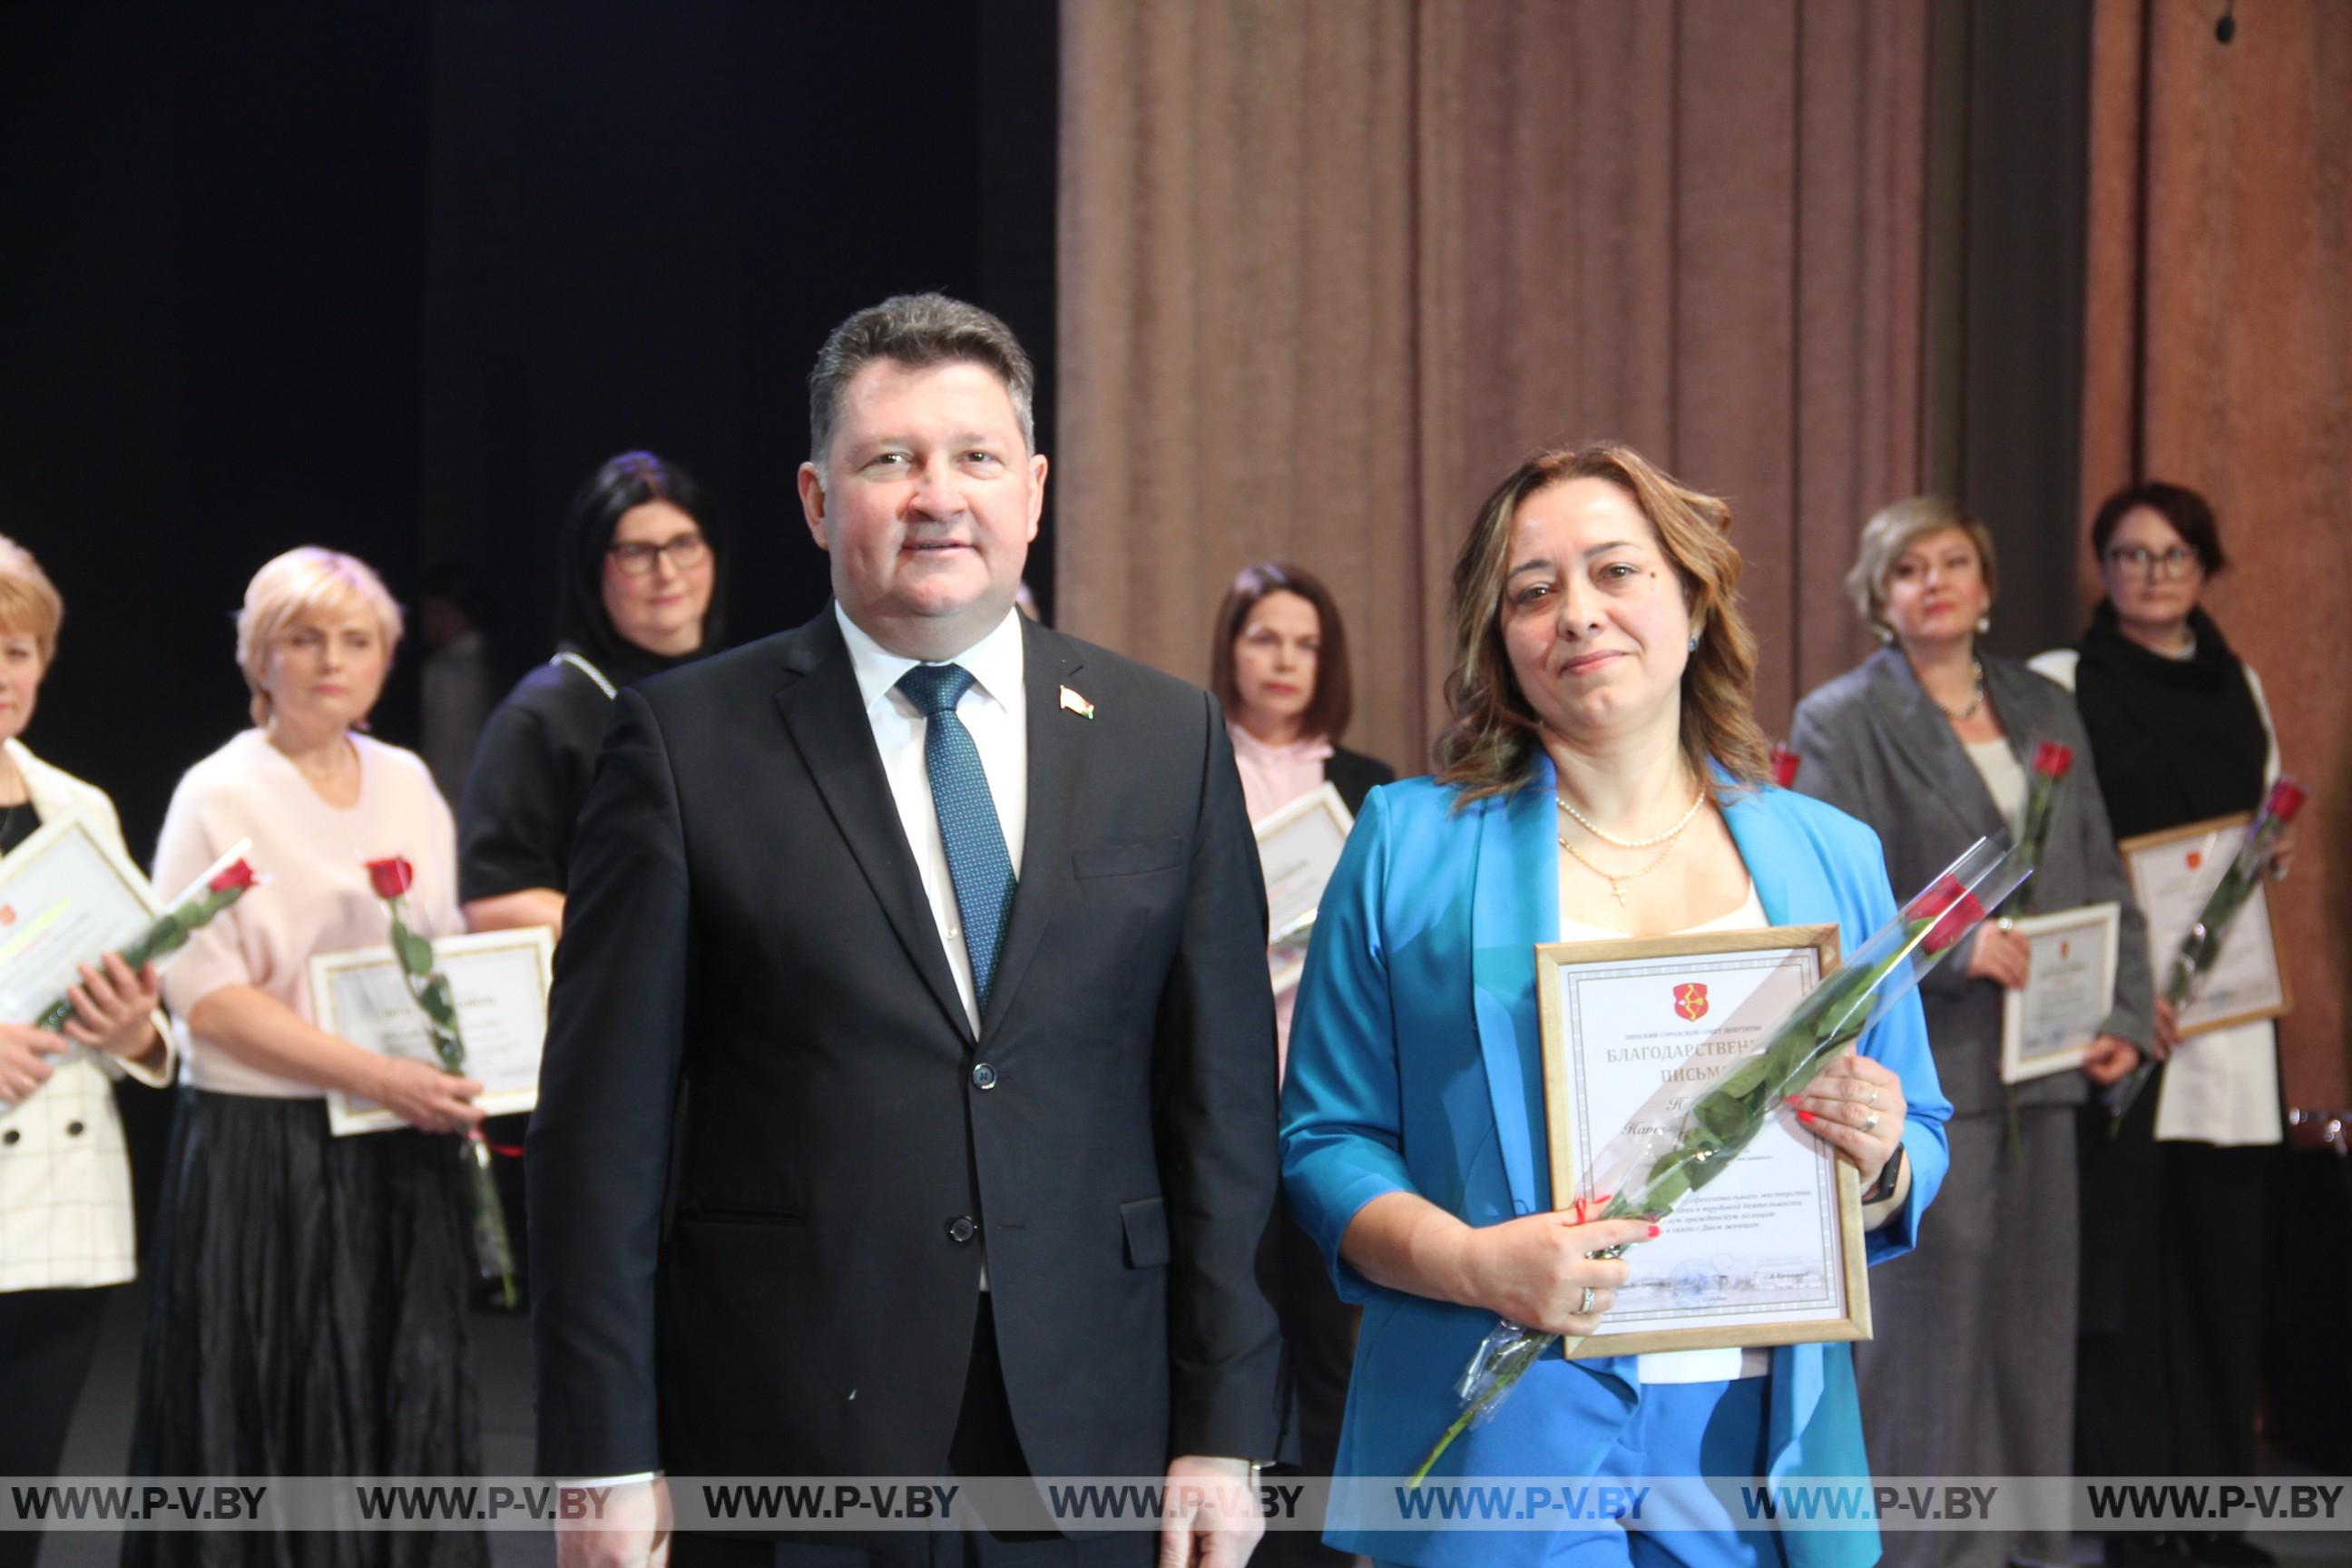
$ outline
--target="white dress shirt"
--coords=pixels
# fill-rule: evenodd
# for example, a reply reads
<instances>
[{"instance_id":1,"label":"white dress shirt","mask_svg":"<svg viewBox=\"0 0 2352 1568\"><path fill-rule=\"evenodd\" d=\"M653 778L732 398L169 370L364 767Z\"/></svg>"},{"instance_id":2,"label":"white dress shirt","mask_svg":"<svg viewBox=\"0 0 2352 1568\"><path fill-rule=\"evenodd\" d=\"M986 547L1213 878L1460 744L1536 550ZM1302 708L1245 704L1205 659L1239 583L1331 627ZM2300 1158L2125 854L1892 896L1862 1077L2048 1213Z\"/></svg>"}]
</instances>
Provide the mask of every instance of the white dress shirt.
<instances>
[{"instance_id":1,"label":"white dress shirt","mask_svg":"<svg viewBox=\"0 0 2352 1568\"><path fill-rule=\"evenodd\" d=\"M853 622L835 602L835 613L846 642L868 723L971 1027L977 1037L981 1016L972 969L962 934L961 918L933 799L925 756L928 721L896 683L920 661L890 653ZM1014 877L1020 876L1025 834L1028 768L1024 644L1019 612L1009 610L1004 619L975 644L941 663L958 663L975 678L955 710L979 752Z\"/></svg>"}]
</instances>

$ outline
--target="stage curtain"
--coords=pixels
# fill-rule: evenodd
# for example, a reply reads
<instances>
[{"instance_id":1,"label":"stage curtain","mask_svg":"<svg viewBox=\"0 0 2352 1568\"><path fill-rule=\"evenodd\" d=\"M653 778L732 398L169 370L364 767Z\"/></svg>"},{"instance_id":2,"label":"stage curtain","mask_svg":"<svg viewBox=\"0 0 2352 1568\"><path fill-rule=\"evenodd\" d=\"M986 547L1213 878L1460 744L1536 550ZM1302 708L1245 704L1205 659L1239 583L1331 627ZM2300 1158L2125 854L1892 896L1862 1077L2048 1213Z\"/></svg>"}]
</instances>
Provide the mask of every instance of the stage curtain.
<instances>
[{"instance_id":1,"label":"stage curtain","mask_svg":"<svg viewBox=\"0 0 2352 1568\"><path fill-rule=\"evenodd\" d=\"M1795 700L1870 647L1840 589L1861 520L1877 504L1919 487L1927 17L1925 0L1482 0L1476 5L1386 0L1065 1L1059 277L1059 623L1195 680L1206 677L1211 613L1237 568L1260 558L1292 558L1327 578L1350 622L1359 718L1349 742L1417 771L1442 721L1451 558L1480 498L1516 459L1538 445L1616 437L1734 503L1748 607L1763 645L1759 710L1777 733Z\"/></svg>"}]
</instances>

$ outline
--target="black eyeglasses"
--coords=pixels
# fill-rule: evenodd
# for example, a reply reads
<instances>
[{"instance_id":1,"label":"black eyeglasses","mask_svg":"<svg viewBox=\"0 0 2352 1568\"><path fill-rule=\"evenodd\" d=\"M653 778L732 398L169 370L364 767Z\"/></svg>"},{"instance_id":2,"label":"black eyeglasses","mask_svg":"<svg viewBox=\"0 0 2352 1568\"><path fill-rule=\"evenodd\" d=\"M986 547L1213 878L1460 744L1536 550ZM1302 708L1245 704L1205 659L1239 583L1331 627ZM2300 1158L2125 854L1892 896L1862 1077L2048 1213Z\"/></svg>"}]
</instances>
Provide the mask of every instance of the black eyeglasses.
<instances>
[{"instance_id":1,"label":"black eyeglasses","mask_svg":"<svg viewBox=\"0 0 2352 1568\"><path fill-rule=\"evenodd\" d=\"M709 552L707 540L698 532L685 532L659 544L637 542L612 543L607 552L624 573L637 577L653 573L656 556L667 557L674 571L687 572L705 563Z\"/></svg>"},{"instance_id":2,"label":"black eyeglasses","mask_svg":"<svg viewBox=\"0 0 2352 1568\"><path fill-rule=\"evenodd\" d=\"M2118 547L2108 552L2108 559L2119 567L2148 575L2168 578L2181 576L2191 563L2200 560L2196 551L2185 545L2174 545L2158 553L2141 546Z\"/></svg>"}]
</instances>

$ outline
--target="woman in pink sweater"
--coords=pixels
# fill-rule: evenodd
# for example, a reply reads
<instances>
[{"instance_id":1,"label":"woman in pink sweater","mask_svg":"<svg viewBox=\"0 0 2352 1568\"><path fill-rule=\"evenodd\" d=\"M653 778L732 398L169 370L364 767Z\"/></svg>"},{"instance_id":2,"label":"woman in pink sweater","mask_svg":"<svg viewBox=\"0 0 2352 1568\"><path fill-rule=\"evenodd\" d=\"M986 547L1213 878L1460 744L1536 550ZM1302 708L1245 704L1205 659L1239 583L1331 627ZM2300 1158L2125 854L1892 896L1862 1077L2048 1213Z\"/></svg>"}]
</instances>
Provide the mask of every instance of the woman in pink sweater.
<instances>
[{"instance_id":1,"label":"woman in pink sweater","mask_svg":"<svg viewBox=\"0 0 2352 1568\"><path fill-rule=\"evenodd\" d=\"M477 1084L421 1061L385 1057L318 1026L308 972L313 956L385 943L389 916L372 889L365 862L403 856L415 868L406 917L427 938L457 933L454 821L419 757L357 733L380 693L402 626L398 606L366 564L331 551L303 547L274 559L253 578L237 620L237 648L256 723L190 769L175 789L156 854L156 884L179 888L242 838L265 884L196 934L163 981L182 1046L184 1098L169 1162L135 1441L134 1466L150 1476L478 1474L480 1447L465 1316L474 1274L455 1131L478 1120ZM378 1532L361 1535L217 1536L136 1532L126 1541L126 1564L218 1562L231 1542L250 1543L254 1559L348 1564L484 1564L487 1542L478 1533ZM338 1089L389 1106L409 1130L346 1138L331 1136L322 1097Z\"/></svg>"}]
</instances>

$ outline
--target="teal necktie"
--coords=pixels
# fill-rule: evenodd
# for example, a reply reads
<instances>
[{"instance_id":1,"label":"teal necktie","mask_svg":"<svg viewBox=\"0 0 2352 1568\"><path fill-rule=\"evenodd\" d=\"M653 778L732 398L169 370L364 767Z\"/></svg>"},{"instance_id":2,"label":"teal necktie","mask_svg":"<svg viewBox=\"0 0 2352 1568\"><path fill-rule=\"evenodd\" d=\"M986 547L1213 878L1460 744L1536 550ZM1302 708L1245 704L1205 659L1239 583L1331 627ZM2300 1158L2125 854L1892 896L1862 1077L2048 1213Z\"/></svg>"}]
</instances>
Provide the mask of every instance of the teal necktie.
<instances>
[{"instance_id":1,"label":"teal necktie","mask_svg":"<svg viewBox=\"0 0 2352 1568\"><path fill-rule=\"evenodd\" d=\"M961 697L974 684L974 677L960 665L919 665L907 671L897 684L926 716L925 762L961 918L980 1012L985 1012L1003 938L1017 884L977 745L955 711Z\"/></svg>"}]
</instances>

